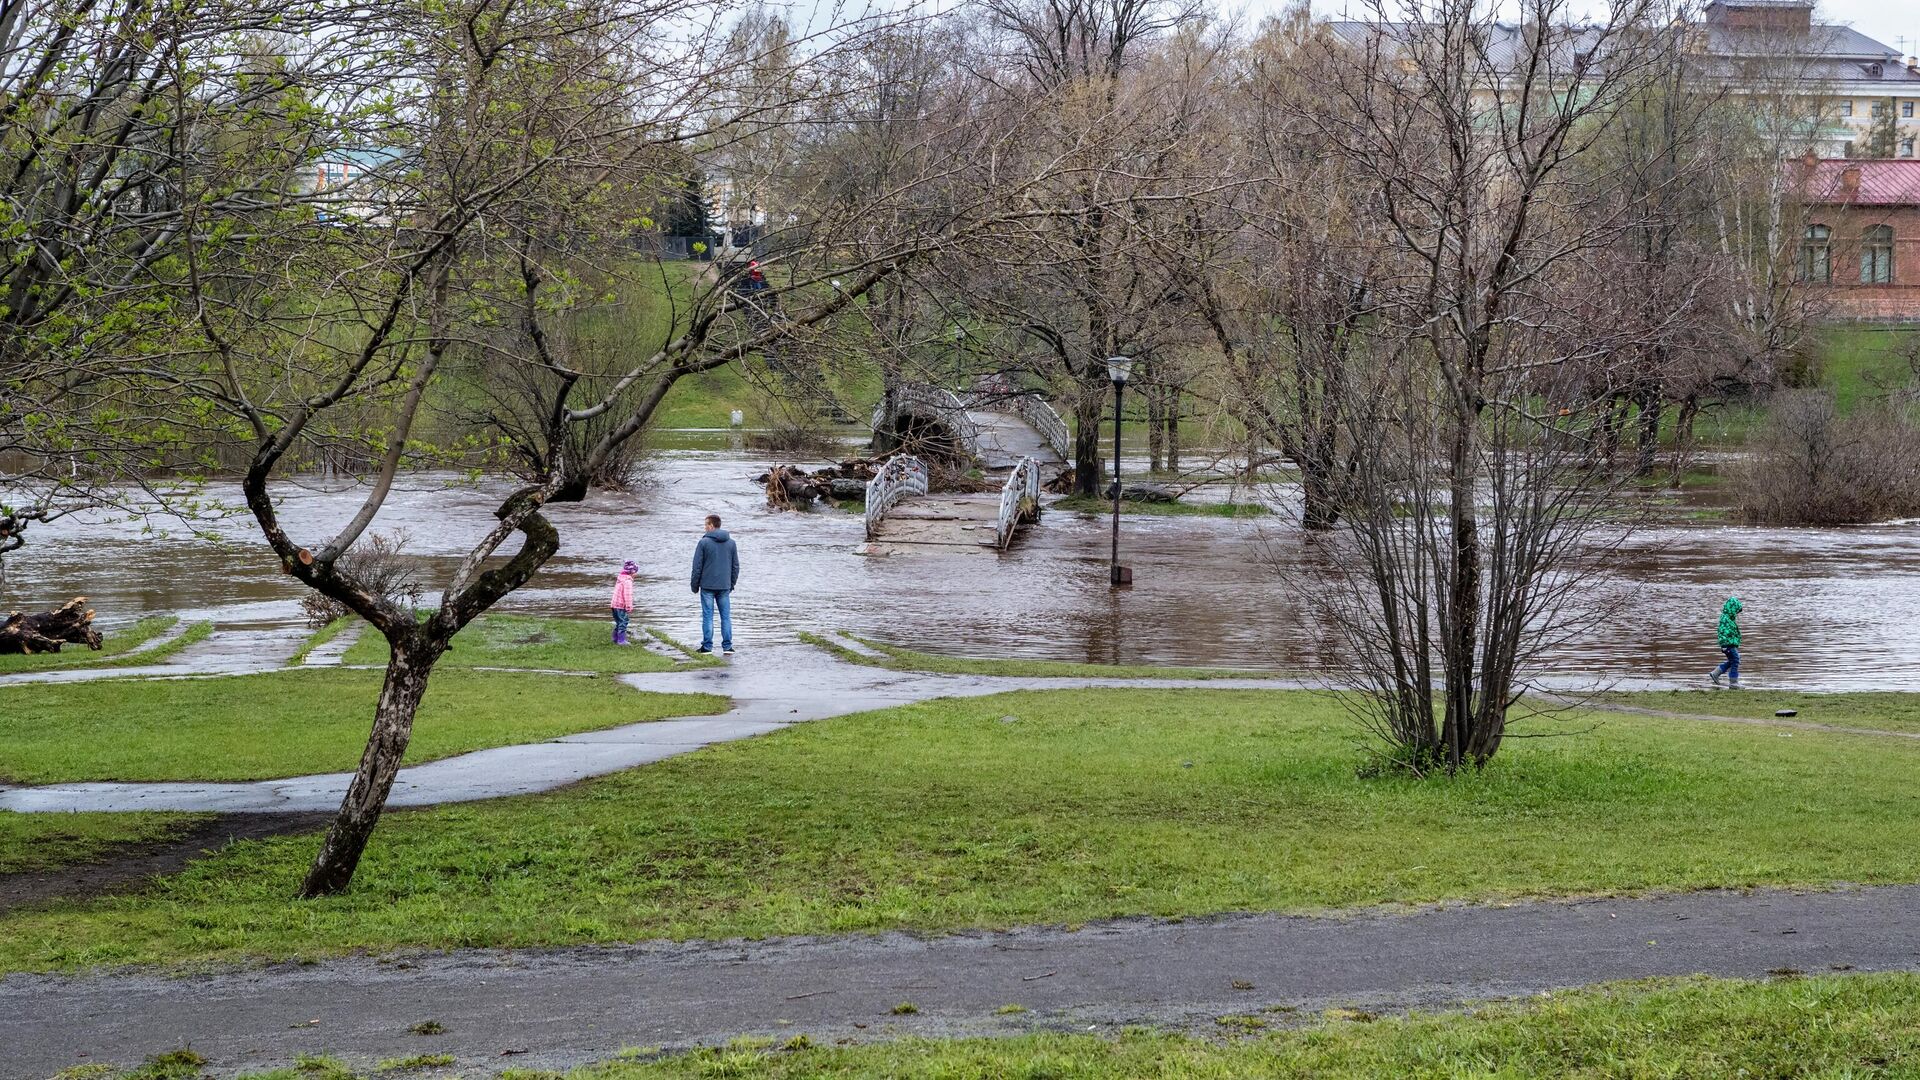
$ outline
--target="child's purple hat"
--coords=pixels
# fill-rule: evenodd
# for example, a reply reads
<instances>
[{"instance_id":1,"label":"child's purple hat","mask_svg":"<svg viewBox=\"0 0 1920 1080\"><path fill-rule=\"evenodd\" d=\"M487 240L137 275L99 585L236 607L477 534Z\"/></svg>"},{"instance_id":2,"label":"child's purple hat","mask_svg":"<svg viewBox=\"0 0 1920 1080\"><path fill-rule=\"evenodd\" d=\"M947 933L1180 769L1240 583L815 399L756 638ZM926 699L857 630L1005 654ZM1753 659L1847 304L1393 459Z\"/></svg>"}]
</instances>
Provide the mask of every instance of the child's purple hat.
<instances>
[{"instance_id":1,"label":"child's purple hat","mask_svg":"<svg viewBox=\"0 0 1920 1080\"><path fill-rule=\"evenodd\" d=\"M634 561L628 560L623 564L621 572L628 575L637 575L639 568Z\"/></svg>"}]
</instances>

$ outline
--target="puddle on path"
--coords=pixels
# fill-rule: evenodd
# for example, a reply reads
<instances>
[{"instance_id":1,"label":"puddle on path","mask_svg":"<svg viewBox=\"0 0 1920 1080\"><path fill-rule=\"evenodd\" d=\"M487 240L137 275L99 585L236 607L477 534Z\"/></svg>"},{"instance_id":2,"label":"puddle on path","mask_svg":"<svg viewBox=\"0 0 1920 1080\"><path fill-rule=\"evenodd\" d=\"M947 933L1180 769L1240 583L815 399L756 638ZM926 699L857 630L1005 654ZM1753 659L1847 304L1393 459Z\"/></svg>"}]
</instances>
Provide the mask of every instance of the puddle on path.
<instances>
[{"instance_id":1,"label":"puddle on path","mask_svg":"<svg viewBox=\"0 0 1920 1080\"><path fill-rule=\"evenodd\" d=\"M1130 517L1123 523L1123 560L1135 569L1135 587L1117 594L1106 586L1108 520L1055 511L1007 555L861 556L862 521L848 513L770 513L751 479L773 455L735 449L672 449L657 455L651 483L635 493L596 493L583 504L555 508L563 546L545 571L507 602L509 609L597 617L621 560L640 562L636 619L687 640L697 638L698 606L688 587L688 561L705 512L719 512L740 542L744 572L734 609L743 648L808 629L839 628L935 652L1088 661L1315 669L1330 655L1327 635L1302 614L1276 572L1316 581L1315 542L1282 521ZM1909 641L1920 620L1920 523L1851 529L1766 529L1712 525L1650 528L1609 559L1612 586L1631 590L1628 607L1557 654L1560 675L1692 681L1716 661L1712 633L1721 599L1734 592L1748 599L1746 665L1752 683L1822 689L1920 689L1920 657ZM10 557L0 606L24 608L88 594L108 627L159 611L215 620L223 628L296 625L300 590L266 555L247 518L215 526L231 543L144 534L138 524L68 520L34 530L27 548ZM382 515L376 529L405 529L435 583L490 519L501 485L466 486L449 478L412 477ZM357 505L357 492L288 486L284 516L295 535L318 540ZM240 642L223 634L203 647L224 652ZM283 639L258 647L291 651Z\"/></svg>"}]
</instances>

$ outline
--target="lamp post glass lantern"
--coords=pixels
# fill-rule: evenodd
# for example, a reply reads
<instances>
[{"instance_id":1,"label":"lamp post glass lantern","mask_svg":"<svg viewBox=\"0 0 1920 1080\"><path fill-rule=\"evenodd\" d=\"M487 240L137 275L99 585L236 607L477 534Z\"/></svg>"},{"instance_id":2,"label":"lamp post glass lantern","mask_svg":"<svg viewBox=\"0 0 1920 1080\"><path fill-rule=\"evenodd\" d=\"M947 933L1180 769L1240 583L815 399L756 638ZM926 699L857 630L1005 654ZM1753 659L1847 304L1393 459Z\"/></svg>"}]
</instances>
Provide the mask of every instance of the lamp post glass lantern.
<instances>
[{"instance_id":1,"label":"lamp post glass lantern","mask_svg":"<svg viewBox=\"0 0 1920 1080\"><path fill-rule=\"evenodd\" d=\"M1128 585L1132 584L1132 570L1119 564L1118 557L1120 510L1122 488L1121 475L1121 437L1123 390L1133 366L1133 359L1121 356L1107 358L1106 365L1115 393L1114 435L1113 440L1113 482L1111 491L1113 502L1112 525L1112 543L1110 561L1110 586Z\"/></svg>"}]
</instances>

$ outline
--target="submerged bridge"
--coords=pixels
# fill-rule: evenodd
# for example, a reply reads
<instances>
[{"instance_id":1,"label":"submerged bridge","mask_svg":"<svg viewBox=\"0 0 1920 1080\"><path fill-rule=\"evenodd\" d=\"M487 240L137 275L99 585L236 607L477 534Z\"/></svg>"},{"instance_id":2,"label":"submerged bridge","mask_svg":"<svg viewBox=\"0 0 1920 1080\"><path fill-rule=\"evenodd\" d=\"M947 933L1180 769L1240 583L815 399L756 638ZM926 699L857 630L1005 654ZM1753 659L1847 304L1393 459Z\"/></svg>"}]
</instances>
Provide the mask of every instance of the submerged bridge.
<instances>
[{"instance_id":1,"label":"submerged bridge","mask_svg":"<svg viewBox=\"0 0 1920 1080\"><path fill-rule=\"evenodd\" d=\"M1063 420L1044 400L1032 395L980 390L965 396L920 383L899 386L873 415L876 444L901 448L868 486L866 509L867 553L883 554L916 549L1005 550L1022 527L1038 519L1041 488L1066 468L1071 455L1071 437ZM929 493L930 462L957 468L978 468L997 484L997 492Z\"/></svg>"}]
</instances>

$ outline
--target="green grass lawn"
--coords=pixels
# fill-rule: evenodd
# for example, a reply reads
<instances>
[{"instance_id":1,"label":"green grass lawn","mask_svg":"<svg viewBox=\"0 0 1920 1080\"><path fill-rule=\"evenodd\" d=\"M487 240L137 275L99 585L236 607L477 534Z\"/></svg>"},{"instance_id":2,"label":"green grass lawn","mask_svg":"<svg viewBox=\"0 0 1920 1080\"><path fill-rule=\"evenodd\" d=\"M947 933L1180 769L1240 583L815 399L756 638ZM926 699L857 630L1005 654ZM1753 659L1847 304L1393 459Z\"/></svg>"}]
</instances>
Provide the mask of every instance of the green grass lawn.
<instances>
[{"instance_id":1,"label":"green grass lawn","mask_svg":"<svg viewBox=\"0 0 1920 1080\"><path fill-rule=\"evenodd\" d=\"M178 836L203 819L204 815L165 813L78 813L34 814L0 811L0 874L38 873L73 864L95 861L123 845L164 841Z\"/></svg>"},{"instance_id":2,"label":"green grass lawn","mask_svg":"<svg viewBox=\"0 0 1920 1080\"><path fill-rule=\"evenodd\" d=\"M395 814L382 822L349 895L311 902L289 899L314 850L312 836L241 842L140 893L0 916L0 970L313 955L362 948L545 945L899 929L935 930L1250 910L1298 912L1368 905L1668 889L1920 880L1920 823L1913 780L1920 747L1887 740L1618 716L1578 737L1513 741L1486 773L1446 781L1359 777L1361 736L1339 704L1306 692L1101 690L1036 692L937 702L797 726L769 736L715 747L550 794Z\"/></svg>"},{"instance_id":3,"label":"green grass lawn","mask_svg":"<svg viewBox=\"0 0 1920 1080\"><path fill-rule=\"evenodd\" d=\"M128 660L144 663L163 658L191 641L187 640L172 642L134 657L124 655L174 628L178 621L174 616L148 616L121 630L105 633L102 649L96 652L79 645L67 645L58 653L18 654L0 655L0 674L97 665L109 665ZM211 625L203 623L189 629L189 635L200 629L199 637L204 637Z\"/></svg>"},{"instance_id":4,"label":"green grass lawn","mask_svg":"<svg viewBox=\"0 0 1920 1080\"><path fill-rule=\"evenodd\" d=\"M436 670L487 667L645 674L676 668L673 660L637 645L622 647L611 645L612 619L598 620L546 618L491 613L478 618L455 637L452 648L439 662ZM385 666L391 653L386 640L376 632L363 632L342 657L343 664ZM643 628L634 627L635 636L646 633Z\"/></svg>"},{"instance_id":5,"label":"green grass lawn","mask_svg":"<svg viewBox=\"0 0 1920 1080\"><path fill-rule=\"evenodd\" d=\"M816 1046L811 1040L741 1040L727 1047L653 1060L613 1061L567 1074L571 1080L672 1080L720 1076L781 1080L804 1078L1078 1078L1082 1080L1158 1080L1241 1077L1308 1078L1520 1078L1781 1077L1910 1077L1920 1070L1920 976L1897 974L1785 979L1766 982L1696 979L1622 984L1461 1011L1383 1019L1350 1012L1321 1019L1303 1029L1272 1032L1286 1017L1251 1015L1233 1027L1253 1034L1223 1041L1134 1029L1114 1038L1041 1033L1017 1038L952 1040L910 1039L847 1047Z\"/></svg>"},{"instance_id":6,"label":"green grass lawn","mask_svg":"<svg viewBox=\"0 0 1920 1080\"><path fill-rule=\"evenodd\" d=\"M1832 391L1838 408L1843 414L1906 383L1912 375L1900 351L1915 341L1915 328L1838 325L1817 329L1809 343L1815 366L1812 376L1816 386ZM1767 406L1743 400L1727 402L1710 402L1695 421L1694 434L1698 443L1705 446L1737 446L1745 444L1757 429L1767 422ZM1663 444L1672 445L1676 412L1669 407L1662 416Z\"/></svg>"},{"instance_id":7,"label":"green grass lawn","mask_svg":"<svg viewBox=\"0 0 1920 1080\"><path fill-rule=\"evenodd\" d=\"M780 418L782 400L791 396L778 378L758 368L750 373L737 364L683 377L668 392L649 423L652 429L695 428L728 428L732 410L741 410L747 428L764 428ZM883 394L878 364L849 358L820 372L821 378L833 398L864 424Z\"/></svg>"},{"instance_id":8,"label":"green grass lawn","mask_svg":"<svg viewBox=\"0 0 1920 1080\"><path fill-rule=\"evenodd\" d=\"M1834 391L1836 407L1843 413L1905 385L1914 375L1901 352L1916 341L1914 328L1889 328L1858 326L1837 326L1824 329L1816 338L1820 384Z\"/></svg>"},{"instance_id":9,"label":"green grass lawn","mask_svg":"<svg viewBox=\"0 0 1920 1080\"><path fill-rule=\"evenodd\" d=\"M1780 709L1796 709L1795 720L1835 725L1905 732L1920 732L1920 695L1895 692L1820 693L1747 689L1736 692L1711 690L1616 692L1598 696L1598 701L1683 713L1720 716L1770 718Z\"/></svg>"},{"instance_id":10,"label":"green grass lawn","mask_svg":"<svg viewBox=\"0 0 1920 1080\"><path fill-rule=\"evenodd\" d=\"M31 784L84 781L245 780L353 769L362 754L382 676L380 672L321 669L195 680L108 680L9 688L8 707L0 712L0 782ZM608 679L460 671L436 671L417 719L406 761L417 763L462 752L667 717L708 714L725 710L724 699L706 695L643 694Z\"/></svg>"},{"instance_id":11,"label":"green grass lawn","mask_svg":"<svg viewBox=\"0 0 1920 1080\"><path fill-rule=\"evenodd\" d=\"M1238 518L1268 517L1273 512L1266 505L1257 503L1155 502L1122 499L1121 515L1136 514L1151 516L1188 516ZM1113 507L1112 499L1095 496L1074 495L1062 498L1048 505L1047 509L1093 514L1111 514Z\"/></svg>"},{"instance_id":12,"label":"green grass lawn","mask_svg":"<svg viewBox=\"0 0 1920 1080\"><path fill-rule=\"evenodd\" d=\"M953 657L907 649L857 636L853 639L886 655L882 658L869 657L855 652L824 636L802 632L799 640L828 651L848 662L903 671L1030 678L1129 678L1212 679L1282 677L1271 671L1144 665L1112 665L1055 661Z\"/></svg>"},{"instance_id":13,"label":"green grass lawn","mask_svg":"<svg viewBox=\"0 0 1920 1080\"><path fill-rule=\"evenodd\" d=\"M728 428L732 409L757 411L758 393L740 372L736 364L684 377L675 383L654 413L651 424L655 428Z\"/></svg>"}]
</instances>

